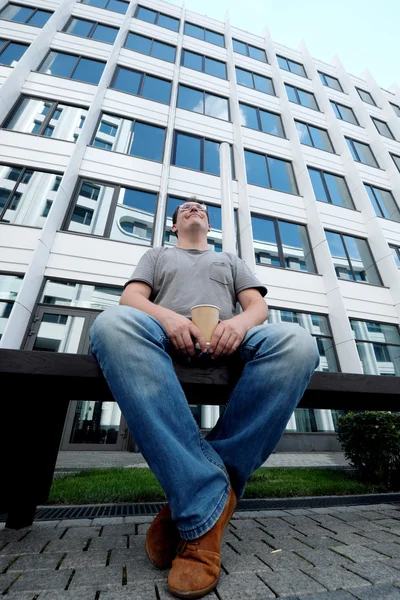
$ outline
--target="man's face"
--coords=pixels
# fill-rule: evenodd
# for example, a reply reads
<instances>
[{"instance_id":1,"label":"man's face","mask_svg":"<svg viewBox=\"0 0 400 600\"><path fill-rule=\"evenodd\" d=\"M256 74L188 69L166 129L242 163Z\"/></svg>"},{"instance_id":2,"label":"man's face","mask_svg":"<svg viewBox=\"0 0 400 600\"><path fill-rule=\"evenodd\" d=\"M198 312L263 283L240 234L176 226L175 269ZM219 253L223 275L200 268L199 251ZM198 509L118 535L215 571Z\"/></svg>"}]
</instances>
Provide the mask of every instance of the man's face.
<instances>
[{"instance_id":1,"label":"man's face","mask_svg":"<svg viewBox=\"0 0 400 600\"><path fill-rule=\"evenodd\" d=\"M178 230L178 235L187 232L201 231L206 235L210 228L206 211L206 205L193 201L189 201L181 205L178 212L176 224L173 226L172 230L174 231Z\"/></svg>"}]
</instances>

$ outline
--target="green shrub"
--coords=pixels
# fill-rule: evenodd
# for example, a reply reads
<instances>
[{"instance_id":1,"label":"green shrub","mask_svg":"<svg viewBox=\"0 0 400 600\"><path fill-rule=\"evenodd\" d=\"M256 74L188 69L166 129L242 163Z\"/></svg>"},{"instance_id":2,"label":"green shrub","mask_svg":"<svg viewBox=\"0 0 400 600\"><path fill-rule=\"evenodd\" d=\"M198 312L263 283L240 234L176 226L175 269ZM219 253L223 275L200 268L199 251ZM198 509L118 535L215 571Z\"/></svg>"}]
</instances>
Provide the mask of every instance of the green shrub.
<instances>
[{"instance_id":1,"label":"green shrub","mask_svg":"<svg viewBox=\"0 0 400 600\"><path fill-rule=\"evenodd\" d=\"M382 489L392 490L400 488L400 414L387 412L366 411L357 413L350 412L339 417L337 425L338 437L345 455L363 480L377 485Z\"/></svg>"}]
</instances>

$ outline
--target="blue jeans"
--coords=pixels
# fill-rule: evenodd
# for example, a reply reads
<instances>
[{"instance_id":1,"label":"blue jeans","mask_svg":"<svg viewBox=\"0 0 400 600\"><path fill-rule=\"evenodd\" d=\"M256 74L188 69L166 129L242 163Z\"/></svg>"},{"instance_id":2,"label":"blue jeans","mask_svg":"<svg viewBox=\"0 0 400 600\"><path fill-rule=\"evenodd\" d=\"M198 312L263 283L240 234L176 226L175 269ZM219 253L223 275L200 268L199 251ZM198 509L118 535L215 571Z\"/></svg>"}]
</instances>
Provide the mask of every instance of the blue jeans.
<instances>
[{"instance_id":1,"label":"blue jeans","mask_svg":"<svg viewBox=\"0 0 400 600\"><path fill-rule=\"evenodd\" d=\"M295 324L263 324L249 329L240 346L231 356L211 360L208 354L203 354L193 360L210 362L212 366L237 360L243 370L224 411L214 428L204 437L199 430L173 366L173 360L192 360L176 350L161 323L143 311L126 306L117 306L106 310L97 317L90 331L91 352L97 359L111 390L144 457L164 490L171 509L172 517L183 539L190 540L199 537L213 527L224 509L231 484L239 500L243 495L247 479L269 456L280 439L289 419L302 396L319 361L319 355L314 338L303 328Z\"/></svg>"}]
</instances>

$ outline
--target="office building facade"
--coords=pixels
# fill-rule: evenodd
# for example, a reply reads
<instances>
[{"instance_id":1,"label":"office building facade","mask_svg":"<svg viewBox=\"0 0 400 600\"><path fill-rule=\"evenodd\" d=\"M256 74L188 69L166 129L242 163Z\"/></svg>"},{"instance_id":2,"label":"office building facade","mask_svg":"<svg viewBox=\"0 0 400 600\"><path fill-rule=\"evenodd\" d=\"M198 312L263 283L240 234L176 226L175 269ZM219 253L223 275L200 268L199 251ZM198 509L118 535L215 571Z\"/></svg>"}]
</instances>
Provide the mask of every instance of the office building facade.
<instances>
[{"instance_id":1,"label":"office building facade","mask_svg":"<svg viewBox=\"0 0 400 600\"><path fill-rule=\"evenodd\" d=\"M88 353L88 330L101 309L118 304L123 285L144 253L152 246L173 246L178 240L171 231L173 210L191 195L208 206L212 229L208 238L209 249L220 252L230 245L268 288L269 320L299 323L315 337L321 355L320 370L400 376L400 87L382 90L368 71L361 78L350 75L337 57L329 65L311 56L304 42L296 51L272 41L267 27L261 37L231 26L228 15L223 23L160 0L131 1L119 0L39 0L34 3L0 1L0 346L42 351ZM82 401L71 402L62 443L62 449L128 449L130 436L116 403ZM293 448L302 435L308 435L305 449L331 449L338 412L297 409L290 420L281 447ZM201 428L211 428L218 417L218 407L191 407ZM221 207L224 192L233 200L234 218L222 224ZM222 177L220 171L220 147L225 141L229 147Z\"/></svg>"}]
</instances>

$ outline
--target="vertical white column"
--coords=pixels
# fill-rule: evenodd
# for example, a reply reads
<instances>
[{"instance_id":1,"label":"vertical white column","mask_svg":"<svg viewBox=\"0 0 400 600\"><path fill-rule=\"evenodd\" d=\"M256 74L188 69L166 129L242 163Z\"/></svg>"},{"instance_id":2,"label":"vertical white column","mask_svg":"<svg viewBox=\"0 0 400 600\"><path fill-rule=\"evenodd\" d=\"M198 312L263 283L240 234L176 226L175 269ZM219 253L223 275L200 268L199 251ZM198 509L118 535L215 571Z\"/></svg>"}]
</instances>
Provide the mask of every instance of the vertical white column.
<instances>
[{"instance_id":1,"label":"vertical white column","mask_svg":"<svg viewBox=\"0 0 400 600\"><path fill-rule=\"evenodd\" d=\"M226 252L236 253L236 242L234 222L234 212L232 195L231 182L230 146L226 141L220 144L220 172L221 194L222 237L222 243L223 251Z\"/></svg>"},{"instance_id":2,"label":"vertical white column","mask_svg":"<svg viewBox=\"0 0 400 600\"><path fill-rule=\"evenodd\" d=\"M281 115L286 133L290 140L293 154L293 166L300 194L303 196L307 220L307 227L319 274L323 276L328 306L330 324L334 338L341 367L344 372L362 373L362 368L339 285L325 233L320 218L317 202L308 172L297 131L273 44L268 29L265 27L265 45L273 74L276 92L279 97L282 110Z\"/></svg>"},{"instance_id":3,"label":"vertical white column","mask_svg":"<svg viewBox=\"0 0 400 600\"><path fill-rule=\"evenodd\" d=\"M105 93L109 85L116 66L119 53L126 36L136 5L131 2L113 46L110 57L106 64L84 124L72 155L69 161L61 183L50 212L40 233L38 243L26 272L18 295L0 343L1 347L18 349L21 344L43 280L46 266L56 233L61 227L65 215L75 186L84 154L100 115ZM46 47L49 48L49 39L46 39ZM71 5L68 0L66 6Z\"/></svg>"}]
</instances>

